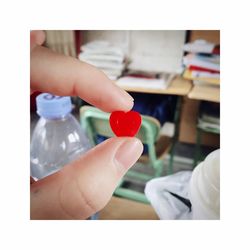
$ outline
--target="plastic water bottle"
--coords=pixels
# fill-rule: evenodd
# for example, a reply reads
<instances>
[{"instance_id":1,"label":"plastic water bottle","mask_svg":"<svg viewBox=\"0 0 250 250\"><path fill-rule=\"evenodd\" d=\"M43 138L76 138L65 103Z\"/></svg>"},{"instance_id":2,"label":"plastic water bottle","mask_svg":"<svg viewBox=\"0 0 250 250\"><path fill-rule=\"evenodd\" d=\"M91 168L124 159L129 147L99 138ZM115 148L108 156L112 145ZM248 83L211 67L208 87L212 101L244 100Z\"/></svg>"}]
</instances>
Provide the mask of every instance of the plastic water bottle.
<instances>
[{"instance_id":1,"label":"plastic water bottle","mask_svg":"<svg viewBox=\"0 0 250 250\"><path fill-rule=\"evenodd\" d=\"M30 160L31 164L31 176L37 180L45 177L59 170L64 166L77 158L91 148L90 144L85 132L79 123L71 113L72 105L70 97L55 96L47 93L43 93L36 97L37 112L40 118L35 128L32 136Z\"/></svg>"}]
</instances>

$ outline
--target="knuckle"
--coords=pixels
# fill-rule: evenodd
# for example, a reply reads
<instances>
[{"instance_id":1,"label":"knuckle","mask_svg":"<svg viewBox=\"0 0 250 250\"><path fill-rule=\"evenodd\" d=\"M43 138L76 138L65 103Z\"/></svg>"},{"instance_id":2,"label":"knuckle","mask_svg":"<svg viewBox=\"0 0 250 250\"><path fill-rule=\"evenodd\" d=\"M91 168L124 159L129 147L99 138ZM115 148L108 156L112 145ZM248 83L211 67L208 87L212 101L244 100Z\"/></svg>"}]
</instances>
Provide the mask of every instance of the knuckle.
<instances>
[{"instance_id":1,"label":"knuckle","mask_svg":"<svg viewBox=\"0 0 250 250\"><path fill-rule=\"evenodd\" d=\"M59 203L61 208L64 212L68 216L73 219L85 219L87 218L99 210L100 208L99 204L96 201L94 193L86 189L80 187L79 183L77 179L77 178L72 179L69 183L65 183L62 187L59 192Z\"/></svg>"}]
</instances>

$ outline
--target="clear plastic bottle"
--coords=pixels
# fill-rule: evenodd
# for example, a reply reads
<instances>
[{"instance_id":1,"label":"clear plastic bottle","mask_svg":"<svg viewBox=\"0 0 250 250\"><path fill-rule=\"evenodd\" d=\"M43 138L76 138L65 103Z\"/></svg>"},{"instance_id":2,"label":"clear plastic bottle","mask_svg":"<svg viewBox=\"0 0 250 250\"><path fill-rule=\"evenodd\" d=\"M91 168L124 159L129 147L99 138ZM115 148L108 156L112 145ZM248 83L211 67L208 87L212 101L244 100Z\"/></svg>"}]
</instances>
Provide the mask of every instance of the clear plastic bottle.
<instances>
[{"instance_id":1,"label":"clear plastic bottle","mask_svg":"<svg viewBox=\"0 0 250 250\"><path fill-rule=\"evenodd\" d=\"M90 144L85 132L79 123L71 113L72 105L70 97L65 97L55 96L47 93L43 93L36 97L37 111L40 117L32 135L30 159L31 167L31 176L35 179L40 179L60 170L63 166L72 161L90 149Z\"/></svg>"}]
</instances>

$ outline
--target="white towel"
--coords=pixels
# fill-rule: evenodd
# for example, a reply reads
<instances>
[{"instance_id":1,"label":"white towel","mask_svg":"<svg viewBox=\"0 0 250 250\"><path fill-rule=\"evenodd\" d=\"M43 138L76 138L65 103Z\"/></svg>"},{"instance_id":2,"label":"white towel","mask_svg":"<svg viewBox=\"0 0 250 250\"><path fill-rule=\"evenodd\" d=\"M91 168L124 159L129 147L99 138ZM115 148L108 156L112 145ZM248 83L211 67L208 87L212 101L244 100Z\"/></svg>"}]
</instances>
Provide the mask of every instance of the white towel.
<instances>
[{"instance_id":1,"label":"white towel","mask_svg":"<svg viewBox=\"0 0 250 250\"><path fill-rule=\"evenodd\" d=\"M79 57L80 60L86 61L90 60L91 61L110 61L116 63L122 63L124 61L124 57L123 56L108 54L103 54L97 53L99 54L89 53L81 52L78 57Z\"/></svg>"},{"instance_id":2,"label":"white towel","mask_svg":"<svg viewBox=\"0 0 250 250\"><path fill-rule=\"evenodd\" d=\"M80 60L88 63L98 68L102 69L106 69L109 70L107 69L123 70L125 66L125 64L121 63L116 63L111 61L101 60L85 60L80 57L79 58Z\"/></svg>"},{"instance_id":3,"label":"white towel","mask_svg":"<svg viewBox=\"0 0 250 250\"><path fill-rule=\"evenodd\" d=\"M118 85L122 87L135 87L153 89L165 89L167 88L165 79L153 79L141 78L137 77L125 76L126 77L121 77L117 82Z\"/></svg>"},{"instance_id":4,"label":"white towel","mask_svg":"<svg viewBox=\"0 0 250 250\"><path fill-rule=\"evenodd\" d=\"M82 51L86 53L100 54L111 55L115 55L119 56L124 57L125 55L122 49L106 41L95 41L91 42L81 46L81 51Z\"/></svg>"},{"instance_id":5,"label":"white towel","mask_svg":"<svg viewBox=\"0 0 250 250\"><path fill-rule=\"evenodd\" d=\"M104 72L111 80L116 80L122 73L125 67L125 65L124 61L125 55L121 48L118 47L106 41L94 41L92 42L91 42L81 46L81 51L78 56L79 60L86 62L98 68Z\"/></svg>"}]
</instances>

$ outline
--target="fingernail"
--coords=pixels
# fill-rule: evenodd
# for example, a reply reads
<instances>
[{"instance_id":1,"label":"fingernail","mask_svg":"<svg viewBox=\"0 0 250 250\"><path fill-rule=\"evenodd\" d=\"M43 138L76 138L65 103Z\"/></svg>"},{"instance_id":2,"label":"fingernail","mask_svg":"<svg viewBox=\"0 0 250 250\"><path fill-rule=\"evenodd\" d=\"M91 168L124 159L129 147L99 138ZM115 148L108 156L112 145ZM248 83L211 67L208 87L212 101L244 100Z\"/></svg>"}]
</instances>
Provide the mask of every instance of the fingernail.
<instances>
[{"instance_id":1,"label":"fingernail","mask_svg":"<svg viewBox=\"0 0 250 250\"><path fill-rule=\"evenodd\" d=\"M129 93L125 91L126 98L127 98L132 101L134 101L134 99Z\"/></svg>"},{"instance_id":2,"label":"fingernail","mask_svg":"<svg viewBox=\"0 0 250 250\"><path fill-rule=\"evenodd\" d=\"M122 92L123 98L122 99L126 104L129 103L130 103L130 104L134 102L134 98L127 92L124 90L120 88L119 87L121 94Z\"/></svg>"},{"instance_id":3,"label":"fingernail","mask_svg":"<svg viewBox=\"0 0 250 250\"><path fill-rule=\"evenodd\" d=\"M115 161L119 168L120 168L124 171L131 167L138 159L141 155L143 150L143 146L140 140L136 138L128 138L118 149L115 155Z\"/></svg>"}]
</instances>

